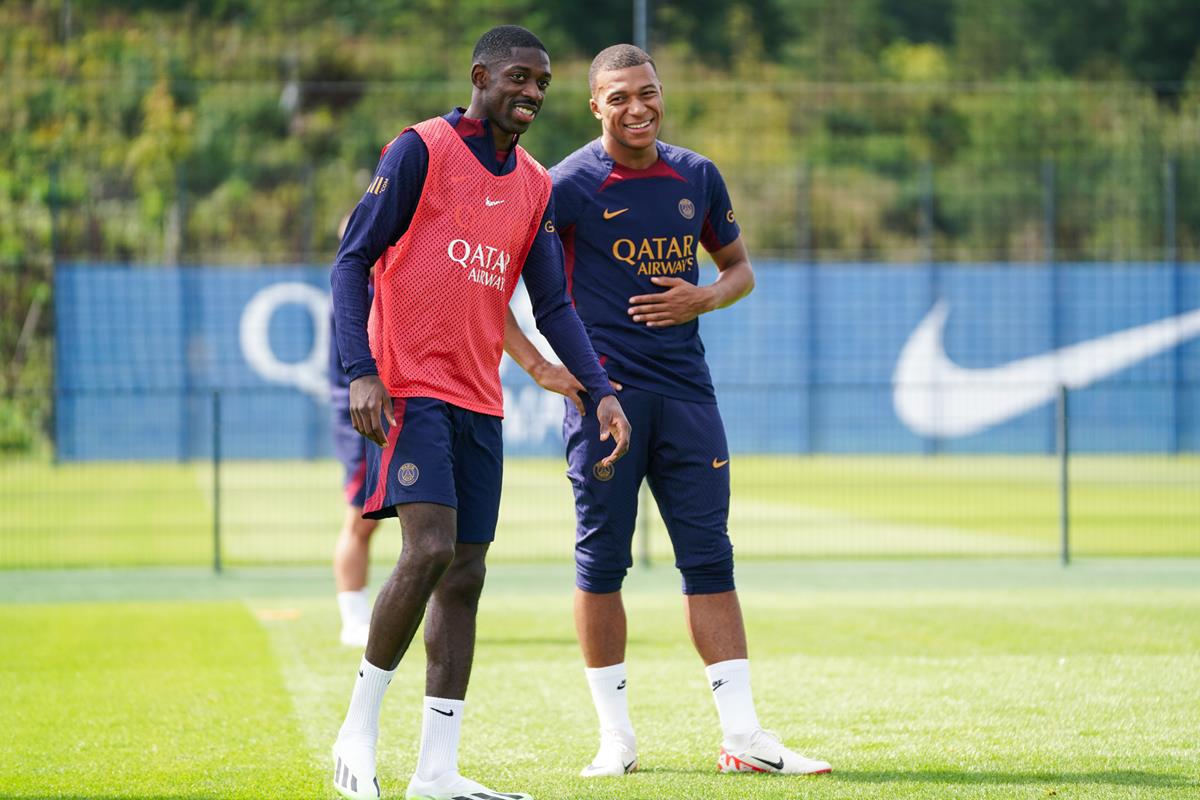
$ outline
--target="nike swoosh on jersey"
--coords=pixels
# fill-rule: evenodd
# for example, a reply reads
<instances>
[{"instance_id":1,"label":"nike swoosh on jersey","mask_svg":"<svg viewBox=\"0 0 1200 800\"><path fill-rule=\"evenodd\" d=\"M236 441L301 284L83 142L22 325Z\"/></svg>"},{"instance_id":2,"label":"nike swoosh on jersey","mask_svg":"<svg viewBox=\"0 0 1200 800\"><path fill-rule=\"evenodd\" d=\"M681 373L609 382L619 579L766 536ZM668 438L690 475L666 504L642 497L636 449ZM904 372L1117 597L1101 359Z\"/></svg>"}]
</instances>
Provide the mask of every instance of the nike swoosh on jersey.
<instances>
[{"instance_id":1,"label":"nike swoosh on jersey","mask_svg":"<svg viewBox=\"0 0 1200 800\"><path fill-rule=\"evenodd\" d=\"M913 331L901 351L893 376L893 404L898 417L916 434L955 438L974 434L1018 416L1054 399L1060 384L1070 389L1080 389L1200 335L1200 309L1119 331L1031 357L988 368L964 368L951 361L945 351L943 337L950 306L940 299Z\"/></svg>"},{"instance_id":2,"label":"nike swoosh on jersey","mask_svg":"<svg viewBox=\"0 0 1200 800\"><path fill-rule=\"evenodd\" d=\"M485 198L485 205L489 207L493 207L506 202L503 199L499 200L492 200L489 198Z\"/></svg>"},{"instance_id":3,"label":"nike swoosh on jersey","mask_svg":"<svg viewBox=\"0 0 1200 800\"><path fill-rule=\"evenodd\" d=\"M712 466L714 469L718 469L724 466L729 463L728 459L724 460L720 460L715 457L712 461Z\"/></svg>"},{"instance_id":4,"label":"nike swoosh on jersey","mask_svg":"<svg viewBox=\"0 0 1200 800\"><path fill-rule=\"evenodd\" d=\"M603 217L606 221L614 218L628 211L630 208L625 208L610 212L606 207L603 213Z\"/></svg>"}]
</instances>

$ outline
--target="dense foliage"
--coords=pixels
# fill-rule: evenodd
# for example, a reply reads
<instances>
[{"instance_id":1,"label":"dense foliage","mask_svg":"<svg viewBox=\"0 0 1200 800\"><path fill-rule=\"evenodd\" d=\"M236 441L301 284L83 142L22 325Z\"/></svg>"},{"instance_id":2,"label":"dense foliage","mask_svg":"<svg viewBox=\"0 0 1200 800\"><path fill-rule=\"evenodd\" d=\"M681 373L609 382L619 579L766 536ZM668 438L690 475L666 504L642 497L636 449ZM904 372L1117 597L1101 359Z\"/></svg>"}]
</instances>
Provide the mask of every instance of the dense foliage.
<instances>
[{"instance_id":1,"label":"dense foliage","mask_svg":"<svg viewBox=\"0 0 1200 800\"><path fill-rule=\"evenodd\" d=\"M754 0L670 2L651 2L650 37L668 95L666 138L709 154L725 173L753 252L822 259L988 260L1196 258L1200 252L1200 5L1193 0L925 0ZM518 22L536 31L550 47L556 79L542 117L523 144L551 164L598 132L586 106L585 68L595 49L631 37L631 0L591 0L585 10L569 0L264 0L37 0L0 7L0 387L48 386L50 355L46 313L54 260L100 260L156 264L327 261L334 250L336 225L366 184L381 145L407 123L467 102L469 51L479 32L496 23ZM0 449L25 443L24 414L0 408Z\"/></svg>"}]
</instances>

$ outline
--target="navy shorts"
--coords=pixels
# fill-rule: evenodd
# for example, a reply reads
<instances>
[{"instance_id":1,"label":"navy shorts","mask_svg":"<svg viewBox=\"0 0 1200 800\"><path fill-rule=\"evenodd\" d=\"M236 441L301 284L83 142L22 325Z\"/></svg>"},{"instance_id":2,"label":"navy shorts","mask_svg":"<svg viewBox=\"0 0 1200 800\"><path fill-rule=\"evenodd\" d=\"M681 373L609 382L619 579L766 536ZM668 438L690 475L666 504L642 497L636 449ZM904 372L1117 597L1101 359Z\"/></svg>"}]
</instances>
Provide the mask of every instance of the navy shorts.
<instances>
[{"instance_id":1,"label":"navy shorts","mask_svg":"<svg viewBox=\"0 0 1200 800\"><path fill-rule=\"evenodd\" d=\"M383 419L388 445L384 449L368 441L364 517L378 519L397 515L395 506L407 503L435 503L457 509L457 541L467 543L488 543L494 540L500 502L503 466L502 422L500 418L467 410L436 398L392 398L397 425L393 428Z\"/></svg>"},{"instance_id":2,"label":"navy shorts","mask_svg":"<svg viewBox=\"0 0 1200 800\"><path fill-rule=\"evenodd\" d=\"M576 550L577 585L585 591L603 593L617 591L632 561L631 544L636 522L639 490L643 478L647 479L672 542L676 567L684 571L729 565L728 585L699 592L732 590L732 548L727 529L730 491L728 446L717 404L683 401L627 386L617 395L633 431L628 453L610 469L597 464L614 449L611 439L601 443L594 405L588 402L586 416L581 417L571 402L567 402L564 424L569 477L575 493L577 524Z\"/></svg>"},{"instance_id":3,"label":"navy shorts","mask_svg":"<svg viewBox=\"0 0 1200 800\"><path fill-rule=\"evenodd\" d=\"M332 418L331 426L335 455L344 467L343 487L347 504L356 508L362 508L365 501L366 447L371 443L355 430L350 417L348 392L336 392L331 395Z\"/></svg>"}]
</instances>

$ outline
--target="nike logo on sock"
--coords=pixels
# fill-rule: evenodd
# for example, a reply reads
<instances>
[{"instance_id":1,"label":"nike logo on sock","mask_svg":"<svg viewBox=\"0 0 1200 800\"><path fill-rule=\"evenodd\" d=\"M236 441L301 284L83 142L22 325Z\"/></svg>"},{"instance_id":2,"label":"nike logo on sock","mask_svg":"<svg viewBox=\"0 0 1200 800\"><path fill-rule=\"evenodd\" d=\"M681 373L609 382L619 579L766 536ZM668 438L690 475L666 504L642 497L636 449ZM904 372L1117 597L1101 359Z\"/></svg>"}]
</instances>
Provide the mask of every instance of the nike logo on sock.
<instances>
[{"instance_id":1,"label":"nike logo on sock","mask_svg":"<svg viewBox=\"0 0 1200 800\"><path fill-rule=\"evenodd\" d=\"M776 763L752 756L749 756L760 763L773 768L776 770L782 770L784 765L785 764L781 756Z\"/></svg>"},{"instance_id":2,"label":"nike logo on sock","mask_svg":"<svg viewBox=\"0 0 1200 800\"><path fill-rule=\"evenodd\" d=\"M431 710L442 715L450 717L454 716L454 710L445 711L435 708L431 707Z\"/></svg>"},{"instance_id":3,"label":"nike logo on sock","mask_svg":"<svg viewBox=\"0 0 1200 800\"><path fill-rule=\"evenodd\" d=\"M362 670L360 669L358 673L358 674L360 678L364 677L364 674Z\"/></svg>"},{"instance_id":4,"label":"nike logo on sock","mask_svg":"<svg viewBox=\"0 0 1200 800\"><path fill-rule=\"evenodd\" d=\"M626 686L626 681L627 680L623 679L616 688L618 690L623 690Z\"/></svg>"},{"instance_id":5,"label":"nike logo on sock","mask_svg":"<svg viewBox=\"0 0 1200 800\"><path fill-rule=\"evenodd\" d=\"M723 685L727 683L727 679L720 679L712 682L712 691L716 692L715 691Z\"/></svg>"}]
</instances>

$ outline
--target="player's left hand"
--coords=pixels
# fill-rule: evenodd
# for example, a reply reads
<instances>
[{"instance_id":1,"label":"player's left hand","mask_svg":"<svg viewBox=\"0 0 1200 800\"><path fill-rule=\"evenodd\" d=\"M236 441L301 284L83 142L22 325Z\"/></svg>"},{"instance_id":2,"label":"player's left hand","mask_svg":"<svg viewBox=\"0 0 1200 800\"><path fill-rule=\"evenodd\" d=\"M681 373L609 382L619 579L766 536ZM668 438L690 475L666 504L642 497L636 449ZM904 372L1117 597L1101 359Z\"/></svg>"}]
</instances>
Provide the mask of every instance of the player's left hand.
<instances>
[{"instance_id":1,"label":"player's left hand","mask_svg":"<svg viewBox=\"0 0 1200 800\"><path fill-rule=\"evenodd\" d=\"M700 315L713 309L712 294L707 287L701 287L677 277L653 277L650 281L656 285L670 287L665 291L658 293L631 297L628 313L635 322L643 323L650 327L664 327L682 324L695 319Z\"/></svg>"},{"instance_id":2,"label":"player's left hand","mask_svg":"<svg viewBox=\"0 0 1200 800\"><path fill-rule=\"evenodd\" d=\"M586 389L565 366L547 361L532 370L529 374L542 388L562 395L568 399L574 404L581 416L586 416L586 409L581 395ZM616 391L622 390L623 386L610 379L609 384Z\"/></svg>"},{"instance_id":3,"label":"player's left hand","mask_svg":"<svg viewBox=\"0 0 1200 800\"><path fill-rule=\"evenodd\" d=\"M600 431L600 441L607 441L611 436L616 442L613 452L598 463L609 467L628 452L631 431L631 427L615 394L602 397L597 407L597 415Z\"/></svg>"},{"instance_id":4,"label":"player's left hand","mask_svg":"<svg viewBox=\"0 0 1200 800\"><path fill-rule=\"evenodd\" d=\"M584 405L580 394L586 390L583 386L566 367L560 364L554 364L550 362L545 362L529 374L543 389L563 395L573 403L581 415L585 414Z\"/></svg>"}]
</instances>

